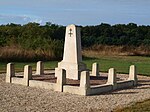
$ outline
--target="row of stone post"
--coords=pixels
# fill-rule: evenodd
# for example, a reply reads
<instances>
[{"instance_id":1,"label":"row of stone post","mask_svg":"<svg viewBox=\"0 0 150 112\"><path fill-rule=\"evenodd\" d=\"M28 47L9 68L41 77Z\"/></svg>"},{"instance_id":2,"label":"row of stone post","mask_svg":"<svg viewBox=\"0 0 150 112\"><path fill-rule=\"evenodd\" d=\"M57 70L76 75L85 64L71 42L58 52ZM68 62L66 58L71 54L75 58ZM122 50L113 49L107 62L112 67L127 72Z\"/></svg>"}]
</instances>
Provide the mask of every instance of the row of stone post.
<instances>
[{"instance_id":1,"label":"row of stone post","mask_svg":"<svg viewBox=\"0 0 150 112\"><path fill-rule=\"evenodd\" d=\"M117 80L116 71L114 68L110 68L108 74L108 79L107 84L117 85L115 84L117 84ZM128 80L130 80L134 81L134 85L138 84L137 83L137 73L136 66L135 65L131 65L129 71L129 76Z\"/></svg>"},{"instance_id":2,"label":"row of stone post","mask_svg":"<svg viewBox=\"0 0 150 112\"><path fill-rule=\"evenodd\" d=\"M81 73L80 86L82 93L80 94L85 95L86 93L86 96L89 92L90 88L90 80L89 73L88 71L84 71ZM113 89L116 89L117 87L117 79L116 70L114 68L110 68L108 72L108 75L107 84L113 85ZM134 86L137 85L137 70L135 65L131 65L129 71L129 75L128 79L129 81L133 81L134 82ZM97 64L93 63L95 64L93 65L98 67Z\"/></svg>"},{"instance_id":3,"label":"row of stone post","mask_svg":"<svg viewBox=\"0 0 150 112\"><path fill-rule=\"evenodd\" d=\"M90 92L87 91L90 90L90 78L89 71L83 71L81 72L80 81L80 87L81 91L80 91L82 95L86 95ZM63 92L63 85L66 85L66 71L64 69L60 69L58 70L59 74L58 72L59 75L57 76L56 91L60 91ZM117 89L114 87L118 87L115 85L117 85L117 81L116 70L114 68L110 68L108 72L108 77L107 84L112 85L113 85L113 89ZM29 86L29 80L33 79L32 78L32 67L28 65L26 65L25 67L24 65L24 70L23 83L21 84L28 86ZM8 63L7 66L6 78L6 82L11 83L12 77L15 77L15 73L14 64L10 63ZM130 68L129 72L129 76L128 80L134 81L134 85L138 84L137 83L137 76L136 67L135 65L131 65ZM39 65L37 64L37 67L39 71L36 71L36 75L38 73L43 73L44 75L44 71L45 70L41 69L41 64L43 68L42 62L40 61L39 63L38 61ZM43 72L40 71L43 70ZM96 63L95 65L97 66ZM94 69L97 70L99 69Z\"/></svg>"},{"instance_id":4,"label":"row of stone post","mask_svg":"<svg viewBox=\"0 0 150 112\"><path fill-rule=\"evenodd\" d=\"M13 63L9 63L7 64L6 77L6 82L11 83L11 77L15 77L15 71L14 64ZM32 79L32 67L28 65L24 66L24 79ZM36 69L36 73L35 74L39 75L43 75L44 73L44 65L42 61L38 61L37 64Z\"/></svg>"},{"instance_id":5,"label":"row of stone post","mask_svg":"<svg viewBox=\"0 0 150 112\"><path fill-rule=\"evenodd\" d=\"M80 90L82 95L86 95L88 91L90 88L90 78L89 71L83 71L81 72L80 81ZM66 71L63 69L59 69L56 71L60 74L57 76L57 83L56 81L57 85L56 90L57 91L63 92L63 85L66 85Z\"/></svg>"},{"instance_id":6,"label":"row of stone post","mask_svg":"<svg viewBox=\"0 0 150 112\"><path fill-rule=\"evenodd\" d=\"M108 82L106 83L110 84L114 84L115 86L116 81L117 83L116 78L116 70L114 68L110 68L108 72ZM135 65L131 65L130 68L129 72L129 76L128 80L135 80L135 84L136 86L137 78L137 73L136 66ZM93 63L92 67L92 71L91 76L100 76L99 71L99 64L97 63Z\"/></svg>"},{"instance_id":7,"label":"row of stone post","mask_svg":"<svg viewBox=\"0 0 150 112\"><path fill-rule=\"evenodd\" d=\"M80 82L80 86L81 90L83 90L82 92L84 93L88 91L90 87L90 78L89 71L82 71L81 73ZM66 70L60 69L58 70L59 74L57 78L57 85L58 83L57 87L57 91L63 91L63 85L67 84L66 83L66 75L65 71ZM113 89L117 89L115 88L117 84L117 79L116 70L114 68L110 68L108 72L108 77L107 84L113 85ZM130 68L129 72L129 76L128 80L134 81L134 85L138 84L137 83L137 76L136 67L135 65L131 65Z\"/></svg>"},{"instance_id":8,"label":"row of stone post","mask_svg":"<svg viewBox=\"0 0 150 112\"><path fill-rule=\"evenodd\" d=\"M23 80L24 78L23 84L27 86L29 85L29 80L33 79L32 78L32 67L28 65L27 65L25 66L24 67L24 71ZM15 73L14 64L10 63L7 64L6 77L6 81L7 83L11 83L13 81L11 80L13 76L14 77L15 77Z\"/></svg>"}]
</instances>

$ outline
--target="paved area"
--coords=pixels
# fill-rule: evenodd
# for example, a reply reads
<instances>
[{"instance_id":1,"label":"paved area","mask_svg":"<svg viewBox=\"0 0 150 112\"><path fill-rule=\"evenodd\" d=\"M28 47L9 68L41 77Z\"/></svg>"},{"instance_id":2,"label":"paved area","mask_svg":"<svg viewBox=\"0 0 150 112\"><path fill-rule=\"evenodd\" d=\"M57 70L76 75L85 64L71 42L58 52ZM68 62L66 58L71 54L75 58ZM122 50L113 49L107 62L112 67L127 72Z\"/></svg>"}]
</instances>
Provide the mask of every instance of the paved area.
<instances>
[{"instance_id":1,"label":"paved area","mask_svg":"<svg viewBox=\"0 0 150 112\"><path fill-rule=\"evenodd\" d=\"M72 95L72 94L56 92L48 90L36 88L27 87L20 85L5 83L5 74L0 74L0 112L86 112L109 112L113 110L115 108L127 106L135 102L140 101L147 99L150 99L150 77L140 76L138 76L139 81L139 85L137 87L123 90L115 91L110 93L92 96L88 96ZM118 75L118 77L128 78L127 77L127 75ZM106 74L102 74L102 76L108 75Z\"/></svg>"}]
</instances>

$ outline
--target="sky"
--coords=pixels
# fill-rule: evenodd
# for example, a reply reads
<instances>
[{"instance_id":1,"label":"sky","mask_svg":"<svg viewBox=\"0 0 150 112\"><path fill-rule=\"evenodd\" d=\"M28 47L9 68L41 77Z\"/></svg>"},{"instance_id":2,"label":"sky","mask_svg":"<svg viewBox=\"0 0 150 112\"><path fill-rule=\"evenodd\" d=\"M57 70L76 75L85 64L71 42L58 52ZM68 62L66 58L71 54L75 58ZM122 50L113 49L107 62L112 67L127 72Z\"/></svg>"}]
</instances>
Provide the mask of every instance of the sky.
<instances>
[{"instance_id":1,"label":"sky","mask_svg":"<svg viewBox=\"0 0 150 112\"><path fill-rule=\"evenodd\" d=\"M50 22L61 25L75 24L78 25L97 25L102 23L115 24L122 24L135 23L139 25L150 25L150 0L0 0L0 24L16 23L17 24L26 24L29 22L36 22L41 24L45 24L45 22Z\"/></svg>"}]
</instances>

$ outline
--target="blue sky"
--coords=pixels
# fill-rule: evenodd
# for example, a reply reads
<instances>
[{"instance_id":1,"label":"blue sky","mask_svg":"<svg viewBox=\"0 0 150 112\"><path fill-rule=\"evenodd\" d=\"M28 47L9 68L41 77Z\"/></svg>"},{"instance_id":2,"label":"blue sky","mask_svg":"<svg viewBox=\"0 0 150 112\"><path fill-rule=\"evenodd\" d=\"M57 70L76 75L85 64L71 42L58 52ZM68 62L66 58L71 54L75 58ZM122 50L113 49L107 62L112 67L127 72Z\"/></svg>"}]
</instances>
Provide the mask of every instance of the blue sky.
<instances>
[{"instance_id":1,"label":"blue sky","mask_svg":"<svg viewBox=\"0 0 150 112\"><path fill-rule=\"evenodd\" d=\"M140 25L150 25L150 0L0 0L0 24L14 23L21 24L25 24L29 22L37 22L41 24L45 24L45 22L50 22L62 25L74 24L81 25L94 25L102 23L117 24L126 24L131 22L136 23Z\"/></svg>"}]
</instances>

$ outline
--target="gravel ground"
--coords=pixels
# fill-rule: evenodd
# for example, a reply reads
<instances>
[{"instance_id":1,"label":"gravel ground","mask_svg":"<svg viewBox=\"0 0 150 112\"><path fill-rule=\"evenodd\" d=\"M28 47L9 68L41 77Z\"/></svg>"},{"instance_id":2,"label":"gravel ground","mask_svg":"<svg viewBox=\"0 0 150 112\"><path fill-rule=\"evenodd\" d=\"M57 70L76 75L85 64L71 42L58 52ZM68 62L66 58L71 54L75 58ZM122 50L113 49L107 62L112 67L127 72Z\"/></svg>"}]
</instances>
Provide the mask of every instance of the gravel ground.
<instances>
[{"instance_id":1,"label":"gravel ground","mask_svg":"<svg viewBox=\"0 0 150 112\"><path fill-rule=\"evenodd\" d=\"M86 112L109 112L116 108L124 107L130 105L135 102L140 101L142 101L146 99L150 99L150 77L140 76L138 76L139 81L139 85L137 87L124 90L115 91L110 93L92 96L88 96L72 95L72 94L56 92L48 90L35 88L27 87L20 85L5 83L5 74L0 74L0 112ZM123 77L120 75L118 75L118 77ZM126 74L123 78L127 77Z\"/></svg>"}]
</instances>

